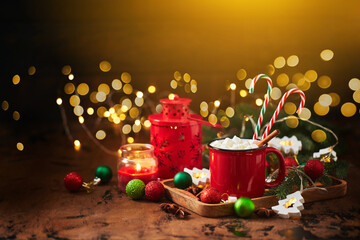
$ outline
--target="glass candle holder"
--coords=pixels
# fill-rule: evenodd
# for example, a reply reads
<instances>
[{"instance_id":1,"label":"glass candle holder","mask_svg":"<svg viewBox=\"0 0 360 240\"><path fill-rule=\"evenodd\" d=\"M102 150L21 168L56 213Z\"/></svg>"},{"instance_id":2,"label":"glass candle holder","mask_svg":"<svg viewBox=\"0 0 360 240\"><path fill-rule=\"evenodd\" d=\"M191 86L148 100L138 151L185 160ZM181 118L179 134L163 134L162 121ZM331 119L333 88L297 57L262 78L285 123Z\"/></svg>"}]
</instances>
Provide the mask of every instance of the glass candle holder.
<instances>
[{"instance_id":1,"label":"glass candle holder","mask_svg":"<svg viewBox=\"0 0 360 240\"><path fill-rule=\"evenodd\" d=\"M130 144L124 145L120 148L121 156L118 160L117 164L118 178L118 188L123 192L125 192L126 186L129 181L133 179L138 179L142 180L146 184L153 180L157 180L158 176L158 161L154 154L154 147L150 144L135 143L137 144Z\"/></svg>"}]
</instances>

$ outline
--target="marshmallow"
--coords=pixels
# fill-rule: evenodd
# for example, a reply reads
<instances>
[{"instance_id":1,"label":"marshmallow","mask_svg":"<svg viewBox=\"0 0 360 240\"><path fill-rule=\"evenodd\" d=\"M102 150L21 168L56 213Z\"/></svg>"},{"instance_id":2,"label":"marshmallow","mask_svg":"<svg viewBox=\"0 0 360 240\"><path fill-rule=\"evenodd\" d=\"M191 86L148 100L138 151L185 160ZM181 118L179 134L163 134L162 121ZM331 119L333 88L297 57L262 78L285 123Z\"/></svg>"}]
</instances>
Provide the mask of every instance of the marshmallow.
<instances>
[{"instance_id":1,"label":"marshmallow","mask_svg":"<svg viewBox=\"0 0 360 240\"><path fill-rule=\"evenodd\" d=\"M259 147L256 145L257 141L257 140L246 139L242 139L236 136L235 135L232 139L228 138L217 140L211 143L211 146L214 147L222 149L235 150L255 149Z\"/></svg>"}]
</instances>

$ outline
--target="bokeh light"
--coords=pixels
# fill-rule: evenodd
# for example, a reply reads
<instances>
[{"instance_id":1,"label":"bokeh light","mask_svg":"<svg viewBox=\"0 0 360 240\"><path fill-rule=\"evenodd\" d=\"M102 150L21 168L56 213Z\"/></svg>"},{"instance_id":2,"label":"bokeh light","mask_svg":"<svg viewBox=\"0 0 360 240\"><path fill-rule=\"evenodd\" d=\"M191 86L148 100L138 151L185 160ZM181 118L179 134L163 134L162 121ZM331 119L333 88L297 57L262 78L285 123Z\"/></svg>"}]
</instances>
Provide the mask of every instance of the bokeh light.
<instances>
[{"instance_id":1,"label":"bokeh light","mask_svg":"<svg viewBox=\"0 0 360 240\"><path fill-rule=\"evenodd\" d=\"M123 87L123 92L128 95L130 95L133 91L132 85L128 84L125 84Z\"/></svg>"},{"instance_id":2,"label":"bokeh light","mask_svg":"<svg viewBox=\"0 0 360 240\"><path fill-rule=\"evenodd\" d=\"M23 143L19 142L16 144L16 146L17 150L22 151L24 150L24 146Z\"/></svg>"},{"instance_id":3,"label":"bokeh light","mask_svg":"<svg viewBox=\"0 0 360 240\"><path fill-rule=\"evenodd\" d=\"M128 136L127 141L129 144L134 143L134 138L133 137L129 137Z\"/></svg>"},{"instance_id":4,"label":"bokeh light","mask_svg":"<svg viewBox=\"0 0 360 240\"><path fill-rule=\"evenodd\" d=\"M344 103L341 107L341 114L342 112L343 116L348 117L352 117L356 112L356 108L355 104L354 104L350 102L348 102Z\"/></svg>"},{"instance_id":5,"label":"bokeh light","mask_svg":"<svg viewBox=\"0 0 360 240\"><path fill-rule=\"evenodd\" d=\"M204 101L203 100L200 104L200 108L203 112L204 111L208 110L208 104Z\"/></svg>"},{"instance_id":6,"label":"bokeh light","mask_svg":"<svg viewBox=\"0 0 360 240\"><path fill-rule=\"evenodd\" d=\"M176 81L180 81L182 78L181 73L179 71L175 71L174 73L174 77Z\"/></svg>"},{"instance_id":7,"label":"bokeh light","mask_svg":"<svg viewBox=\"0 0 360 240\"><path fill-rule=\"evenodd\" d=\"M360 89L360 80L357 78L353 78L349 81L348 85L351 90L355 91Z\"/></svg>"},{"instance_id":8,"label":"bokeh light","mask_svg":"<svg viewBox=\"0 0 360 240\"><path fill-rule=\"evenodd\" d=\"M310 119L311 117L311 111L307 108L303 107L305 108L302 108L300 115L299 113L299 118L306 120Z\"/></svg>"},{"instance_id":9,"label":"bokeh light","mask_svg":"<svg viewBox=\"0 0 360 240\"><path fill-rule=\"evenodd\" d=\"M13 118L16 122L17 121L20 119L20 113L18 111L14 111L13 114Z\"/></svg>"},{"instance_id":10,"label":"bokeh light","mask_svg":"<svg viewBox=\"0 0 360 240\"><path fill-rule=\"evenodd\" d=\"M218 100L214 101L214 105L215 107L219 107L220 106L220 102L221 101Z\"/></svg>"},{"instance_id":11,"label":"bokeh light","mask_svg":"<svg viewBox=\"0 0 360 240\"><path fill-rule=\"evenodd\" d=\"M286 102L284 106L284 111L289 115L291 115L295 113L297 108L296 109L296 105L292 102Z\"/></svg>"},{"instance_id":12,"label":"bokeh light","mask_svg":"<svg viewBox=\"0 0 360 240\"><path fill-rule=\"evenodd\" d=\"M319 87L325 89L330 87L331 85L331 78L329 76L323 75L325 76L321 76L318 80L317 82Z\"/></svg>"},{"instance_id":13,"label":"bokeh light","mask_svg":"<svg viewBox=\"0 0 360 240\"><path fill-rule=\"evenodd\" d=\"M232 90L236 90L236 84L235 83L231 83L230 86L231 91Z\"/></svg>"},{"instance_id":14,"label":"bokeh light","mask_svg":"<svg viewBox=\"0 0 360 240\"><path fill-rule=\"evenodd\" d=\"M334 55L334 52L333 51L329 49L324 49L326 50L323 50L320 54L321 59L325 61L328 61L332 59Z\"/></svg>"},{"instance_id":15,"label":"bokeh light","mask_svg":"<svg viewBox=\"0 0 360 240\"><path fill-rule=\"evenodd\" d=\"M36 69L35 66L30 66L28 69L28 75L32 76L33 75L36 73Z\"/></svg>"},{"instance_id":16,"label":"bokeh light","mask_svg":"<svg viewBox=\"0 0 360 240\"><path fill-rule=\"evenodd\" d=\"M263 104L263 100L259 98L258 97L255 101L255 103L257 106L261 106Z\"/></svg>"},{"instance_id":17,"label":"bokeh light","mask_svg":"<svg viewBox=\"0 0 360 240\"><path fill-rule=\"evenodd\" d=\"M250 78L246 80L245 82L245 86L248 90L250 88L252 80L251 78Z\"/></svg>"},{"instance_id":18,"label":"bokeh light","mask_svg":"<svg viewBox=\"0 0 360 240\"><path fill-rule=\"evenodd\" d=\"M118 79L114 79L112 82L112 88L115 90L120 90L122 87L122 82Z\"/></svg>"},{"instance_id":19,"label":"bokeh light","mask_svg":"<svg viewBox=\"0 0 360 240\"><path fill-rule=\"evenodd\" d=\"M231 118L234 116L235 112L235 110L231 107L227 107L225 112L228 117Z\"/></svg>"},{"instance_id":20,"label":"bokeh light","mask_svg":"<svg viewBox=\"0 0 360 240\"><path fill-rule=\"evenodd\" d=\"M63 101L62 100L61 98L57 98L56 101L57 105L61 105Z\"/></svg>"},{"instance_id":21,"label":"bokeh light","mask_svg":"<svg viewBox=\"0 0 360 240\"><path fill-rule=\"evenodd\" d=\"M71 67L68 65L64 65L66 66L63 66L61 71L63 75L69 75L71 72Z\"/></svg>"},{"instance_id":22,"label":"bokeh light","mask_svg":"<svg viewBox=\"0 0 360 240\"><path fill-rule=\"evenodd\" d=\"M156 87L152 85L151 84L148 88L148 92L151 94L155 93L156 91Z\"/></svg>"},{"instance_id":23,"label":"bokeh light","mask_svg":"<svg viewBox=\"0 0 360 240\"><path fill-rule=\"evenodd\" d=\"M287 126L290 128L295 128L299 125L299 121L298 118L294 117L288 117L290 118L286 119L286 121L285 121Z\"/></svg>"},{"instance_id":24,"label":"bokeh light","mask_svg":"<svg viewBox=\"0 0 360 240\"><path fill-rule=\"evenodd\" d=\"M139 124L135 124L137 123L133 124L132 129L134 133L137 133L141 131L141 125Z\"/></svg>"},{"instance_id":25,"label":"bokeh light","mask_svg":"<svg viewBox=\"0 0 360 240\"><path fill-rule=\"evenodd\" d=\"M144 100L145 99L136 97L134 101L136 105L136 106L141 107L143 105L144 101Z\"/></svg>"},{"instance_id":26,"label":"bokeh light","mask_svg":"<svg viewBox=\"0 0 360 240\"><path fill-rule=\"evenodd\" d=\"M292 77L292 82L298 86L300 87L301 86L305 83L305 76L301 73L295 73Z\"/></svg>"},{"instance_id":27,"label":"bokeh light","mask_svg":"<svg viewBox=\"0 0 360 240\"><path fill-rule=\"evenodd\" d=\"M69 100L70 105L74 107L80 104L80 100L79 96L75 95L72 95Z\"/></svg>"},{"instance_id":28,"label":"bokeh light","mask_svg":"<svg viewBox=\"0 0 360 240\"><path fill-rule=\"evenodd\" d=\"M132 108L131 108L129 112L129 116L134 119L138 117L139 116L139 112L138 108L134 107Z\"/></svg>"},{"instance_id":29,"label":"bokeh light","mask_svg":"<svg viewBox=\"0 0 360 240\"><path fill-rule=\"evenodd\" d=\"M298 65L299 61L299 60L298 56L294 55L292 55L288 57L287 61L287 65L290 67L294 67Z\"/></svg>"},{"instance_id":30,"label":"bokeh light","mask_svg":"<svg viewBox=\"0 0 360 240\"><path fill-rule=\"evenodd\" d=\"M176 80L173 80L170 82L170 86L172 89L176 89L178 84Z\"/></svg>"},{"instance_id":31,"label":"bokeh light","mask_svg":"<svg viewBox=\"0 0 360 240\"><path fill-rule=\"evenodd\" d=\"M7 111L9 107L9 103L5 100L3 101L1 106L4 111Z\"/></svg>"},{"instance_id":32,"label":"bokeh light","mask_svg":"<svg viewBox=\"0 0 360 240\"><path fill-rule=\"evenodd\" d=\"M220 124L225 128L226 128L230 125L230 121L226 116L222 116L220 119Z\"/></svg>"},{"instance_id":33,"label":"bokeh light","mask_svg":"<svg viewBox=\"0 0 360 240\"><path fill-rule=\"evenodd\" d=\"M321 105L327 107L325 106L330 106L332 102L332 99L330 95L328 94L322 94L321 96L320 94L319 101L319 102Z\"/></svg>"},{"instance_id":34,"label":"bokeh light","mask_svg":"<svg viewBox=\"0 0 360 240\"><path fill-rule=\"evenodd\" d=\"M299 89L303 91L305 91L309 90L311 86L311 82L307 81L305 81L300 87L299 85Z\"/></svg>"},{"instance_id":35,"label":"bokeh light","mask_svg":"<svg viewBox=\"0 0 360 240\"><path fill-rule=\"evenodd\" d=\"M103 116L104 118L104 115L107 110L104 106L102 106L98 108L97 111L97 115L102 118Z\"/></svg>"},{"instance_id":36,"label":"bokeh light","mask_svg":"<svg viewBox=\"0 0 360 240\"><path fill-rule=\"evenodd\" d=\"M130 83L132 78L131 79L131 75L127 72L123 72L121 75L121 80L125 83Z\"/></svg>"},{"instance_id":37,"label":"bokeh light","mask_svg":"<svg viewBox=\"0 0 360 240\"><path fill-rule=\"evenodd\" d=\"M110 87L105 83L103 83L99 85L98 88L98 92L102 92L106 94L107 96L110 92Z\"/></svg>"},{"instance_id":38,"label":"bokeh light","mask_svg":"<svg viewBox=\"0 0 360 240\"><path fill-rule=\"evenodd\" d=\"M82 83L78 85L77 90L77 91L79 95L84 95L88 94L89 90L89 88L88 84L84 83Z\"/></svg>"},{"instance_id":39,"label":"bokeh light","mask_svg":"<svg viewBox=\"0 0 360 240\"><path fill-rule=\"evenodd\" d=\"M103 140L106 136L106 135L105 131L101 130L98 130L95 135L95 137L99 140Z\"/></svg>"},{"instance_id":40,"label":"bokeh light","mask_svg":"<svg viewBox=\"0 0 360 240\"><path fill-rule=\"evenodd\" d=\"M125 124L122 129L122 132L125 134L129 134L130 133L132 128L131 125L127 124Z\"/></svg>"},{"instance_id":41,"label":"bokeh light","mask_svg":"<svg viewBox=\"0 0 360 240\"><path fill-rule=\"evenodd\" d=\"M81 144L79 140L74 140L74 146L75 150L79 151L81 147Z\"/></svg>"},{"instance_id":42,"label":"bokeh light","mask_svg":"<svg viewBox=\"0 0 360 240\"><path fill-rule=\"evenodd\" d=\"M98 103L98 102L96 98L97 91L96 93L95 91L91 93L89 97L91 102L94 103Z\"/></svg>"},{"instance_id":43,"label":"bokeh light","mask_svg":"<svg viewBox=\"0 0 360 240\"><path fill-rule=\"evenodd\" d=\"M97 92L96 95L96 100L99 102L104 102L106 99L106 94L103 92Z\"/></svg>"},{"instance_id":44,"label":"bokeh light","mask_svg":"<svg viewBox=\"0 0 360 240\"><path fill-rule=\"evenodd\" d=\"M325 141L327 137L325 132L323 130L319 129L315 130L314 130L311 135L312 139L317 142L320 143Z\"/></svg>"},{"instance_id":45,"label":"bokeh light","mask_svg":"<svg viewBox=\"0 0 360 240\"><path fill-rule=\"evenodd\" d=\"M307 72L306 70L305 77L306 81L312 82L316 81L316 80L318 76L317 72L314 70L308 70Z\"/></svg>"},{"instance_id":46,"label":"bokeh light","mask_svg":"<svg viewBox=\"0 0 360 240\"><path fill-rule=\"evenodd\" d=\"M271 92L271 97L273 100L277 100L281 98L281 93L282 95L281 91L278 87L274 87Z\"/></svg>"},{"instance_id":47,"label":"bokeh light","mask_svg":"<svg viewBox=\"0 0 360 240\"><path fill-rule=\"evenodd\" d=\"M20 83L20 76L16 74L16 75L13 76L12 81L14 85L16 85Z\"/></svg>"},{"instance_id":48,"label":"bokeh light","mask_svg":"<svg viewBox=\"0 0 360 240\"><path fill-rule=\"evenodd\" d=\"M78 116L79 116L83 115L84 111L83 107L79 105L75 106L73 110L75 115Z\"/></svg>"},{"instance_id":49,"label":"bokeh light","mask_svg":"<svg viewBox=\"0 0 360 240\"><path fill-rule=\"evenodd\" d=\"M74 78L74 74L69 74L68 77L69 80L73 80Z\"/></svg>"},{"instance_id":50,"label":"bokeh light","mask_svg":"<svg viewBox=\"0 0 360 240\"><path fill-rule=\"evenodd\" d=\"M242 90L239 91L240 96L242 97L246 97L248 94L248 92L247 91L242 89Z\"/></svg>"},{"instance_id":51,"label":"bokeh light","mask_svg":"<svg viewBox=\"0 0 360 240\"><path fill-rule=\"evenodd\" d=\"M64 88L64 92L67 94L71 94L75 91L75 87L73 83L68 83L66 84L65 84Z\"/></svg>"},{"instance_id":52,"label":"bokeh light","mask_svg":"<svg viewBox=\"0 0 360 240\"><path fill-rule=\"evenodd\" d=\"M291 83L286 86L286 90L289 90L294 88L298 88L299 87L295 84L293 83Z\"/></svg>"},{"instance_id":53,"label":"bokeh light","mask_svg":"<svg viewBox=\"0 0 360 240\"><path fill-rule=\"evenodd\" d=\"M268 64L266 67L266 73L268 76L272 76L275 72L275 68L272 64Z\"/></svg>"},{"instance_id":54,"label":"bokeh light","mask_svg":"<svg viewBox=\"0 0 360 240\"><path fill-rule=\"evenodd\" d=\"M105 61L101 61L99 64L99 67L102 72L109 72L111 70L111 66L110 62L103 60Z\"/></svg>"},{"instance_id":55,"label":"bokeh light","mask_svg":"<svg viewBox=\"0 0 360 240\"><path fill-rule=\"evenodd\" d=\"M144 126L147 128L149 128L151 126L151 122L149 120L145 120L144 122Z\"/></svg>"},{"instance_id":56,"label":"bokeh light","mask_svg":"<svg viewBox=\"0 0 360 240\"><path fill-rule=\"evenodd\" d=\"M185 73L183 77L184 81L188 83L189 81L190 83L191 78L190 74L186 73Z\"/></svg>"},{"instance_id":57,"label":"bokeh light","mask_svg":"<svg viewBox=\"0 0 360 240\"><path fill-rule=\"evenodd\" d=\"M316 104L315 102L314 109L315 113L320 116L326 116L324 115L328 114L329 110L329 107L327 106L322 106L318 101Z\"/></svg>"},{"instance_id":58,"label":"bokeh light","mask_svg":"<svg viewBox=\"0 0 360 240\"><path fill-rule=\"evenodd\" d=\"M283 87L287 85L289 82L289 78L287 74L286 73L282 73L280 74L279 74L276 80L277 84L279 87Z\"/></svg>"},{"instance_id":59,"label":"bokeh light","mask_svg":"<svg viewBox=\"0 0 360 240\"><path fill-rule=\"evenodd\" d=\"M355 102L360 103L360 89L356 91L353 93L353 98Z\"/></svg>"},{"instance_id":60,"label":"bokeh light","mask_svg":"<svg viewBox=\"0 0 360 240\"><path fill-rule=\"evenodd\" d=\"M208 121L212 124L216 124L217 122L217 118L215 114L210 114L208 117Z\"/></svg>"},{"instance_id":61,"label":"bokeh light","mask_svg":"<svg viewBox=\"0 0 360 240\"><path fill-rule=\"evenodd\" d=\"M94 113L94 109L92 107L88 107L90 108L87 108L87 114L89 115L93 115Z\"/></svg>"},{"instance_id":62,"label":"bokeh light","mask_svg":"<svg viewBox=\"0 0 360 240\"><path fill-rule=\"evenodd\" d=\"M247 74L246 70L244 69L239 69L236 74L238 80L244 80L246 78Z\"/></svg>"},{"instance_id":63,"label":"bokeh light","mask_svg":"<svg viewBox=\"0 0 360 240\"><path fill-rule=\"evenodd\" d=\"M274 64L275 68L283 68L285 66L286 62L285 58L282 56L277 57L274 61Z\"/></svg>"},{"instance_id":64,"label":"bokeh light","mask_svg":"<svg viewBox=\"0 0 360 240\"><path fill-rule=\"evenodd\" d=\"M340 99L341 101L339 94L335 93L329 93L330 97L331 95L332 101L330 105L332 107L334 107L340 104Z\"/></svg>"},{"instance_id":65,"label":"bokeh light","mask_svg":"<svg viewBox=\"0 0 360 240\"><path fill-rule=\"evenodd\" d=\"M84 122L84 117L83 116L79 116L78 119L80 124L83 124Z\"/></svg>"},{"instance_id":66,"label":"bokeh light","mask_svg":"<svg viewBox=\"0 0 360 240\"><path fill-rule=\"evenodd\" d=\"M188 84L185 84L184 89L186 93L190 93L191 89L191 88L190 84L186 83Z\"/></svg>"}]
</instances>

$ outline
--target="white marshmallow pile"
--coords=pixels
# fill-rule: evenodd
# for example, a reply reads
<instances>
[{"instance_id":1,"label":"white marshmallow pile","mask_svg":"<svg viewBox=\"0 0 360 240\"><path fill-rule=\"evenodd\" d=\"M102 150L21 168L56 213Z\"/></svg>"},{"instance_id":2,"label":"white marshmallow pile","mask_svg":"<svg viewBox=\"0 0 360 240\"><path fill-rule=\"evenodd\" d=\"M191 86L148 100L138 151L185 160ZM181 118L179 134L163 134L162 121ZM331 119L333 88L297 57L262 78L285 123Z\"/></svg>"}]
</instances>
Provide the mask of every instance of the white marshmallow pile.
<instances>
[{"instance_id":1,"label":"white marshmallow pile","mask_svg":"<svg viewBox=\"0 0 360 240\"><path fill-rule=\"evenodd\" d=\"M236 150L255 149L259 147L255 144L259 141L255 140L249 139L242 139L236 136L235 136L231 139L232 138L227 138L215 141L210 144L213 148L214 147L227 150Z\"/></svg>"}]
</instances>

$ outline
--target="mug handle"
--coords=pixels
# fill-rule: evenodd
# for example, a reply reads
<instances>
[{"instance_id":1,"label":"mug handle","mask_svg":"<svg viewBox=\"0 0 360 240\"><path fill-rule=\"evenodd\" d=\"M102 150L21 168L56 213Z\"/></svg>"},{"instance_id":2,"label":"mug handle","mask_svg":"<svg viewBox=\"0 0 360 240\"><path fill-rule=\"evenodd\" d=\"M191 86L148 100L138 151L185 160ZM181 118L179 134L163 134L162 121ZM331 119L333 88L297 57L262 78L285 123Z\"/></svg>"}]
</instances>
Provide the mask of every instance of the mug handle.
<instances>
[{"instance_id":1,"label":"mug handle","mask_svg":"<svg viewBox=\"0 0 360 240\"><path fill-rule=\"evenodd\" d=\"M285 175L285 167L284 158L281 152L277 149L271 147L267 147L266 149L265 147L265 154L273 153L278 157L279 163L279 172L277 178L272 182L265 182L265 188L270 188L278 186L284 179Z\"/></svg>"}]
</instances>

